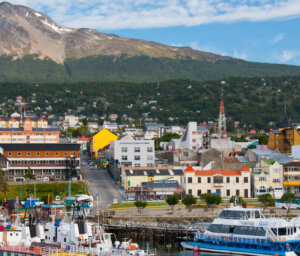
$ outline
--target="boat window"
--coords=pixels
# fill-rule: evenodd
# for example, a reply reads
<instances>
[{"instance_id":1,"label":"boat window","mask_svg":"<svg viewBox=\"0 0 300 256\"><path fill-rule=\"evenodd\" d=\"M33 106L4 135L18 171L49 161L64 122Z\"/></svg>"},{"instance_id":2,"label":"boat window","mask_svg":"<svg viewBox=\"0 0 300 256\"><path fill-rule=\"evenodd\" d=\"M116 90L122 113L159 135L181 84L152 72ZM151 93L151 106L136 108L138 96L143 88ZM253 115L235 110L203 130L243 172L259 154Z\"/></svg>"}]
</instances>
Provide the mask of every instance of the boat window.
<instances>
[{"instance_id":1,"label":"boat window","mask_svg":"<svg viewBox=\"0 0 300 256\"><path fill-rule=\"evenodd\" d=\"M294 233L296 233L296 227L294 227Z\"/></svg>"},{"instance_id":2,"label":"boat window","mask_svg":"<svg viewBox=\"0 0 300 256\"><path fill-rule=\"evenodd\" d=\"M228 219L247 219L247 215L246 214L244 211L236 211L224 210L220 213L219 218Z\"/></svg>"},{"instance_id":3,"label":"boat window","mask_svg":"<svg viewBox=\"0 0 300 256\"><path fill-rule=\"evenodd\" d=\"M260 217L260 212L259 211L255 211L255 218L260 218L261 216Z\"/></svg>"},{"instance_id":4,"label":"boat window","mask_svg":"<svg viewBox=\"0 0 300 256\"><path fill-rule=\"evenodd\" d=\"M271 228L271 230L276 236L277 234L277 229L275 228Z\"/></svg>"},{"instance_id":5,"label":"boat window","mask_svg":"<svg viewBox=\"0 0 300 256\"><path fill-rule=\"evenodd\" d=\"M287 234L287 232L286 228L279 228L278 230L278 234L279 236L283 236Z\"/></svg>"},{"instance_id":6,"label":"boat window","mask_svg":"<svg viewBox=\"0 0 300 256\"><path fill-rule=\"evenodd\" d=\"M228 225L215 224L211 224L207 229L208 231L216 233L230 233L230 226Z\"/></svg>"},{"instance_id":7,"label":"boat window","mask_svg":"<svg viewBox=\"0 0 300 256\"><path fill-rule=\"evenodd\" d=\"M251 213L252 212L248 211L245 213L247 214L247 218L250 219L251 217Z\"/></svg>"},{"instance_id":8,"label":"boat window","mask_svg":"<svg viewBox=\"0 0 300 256\"><path fill-rule=\"evenodd\" d=\"M255 236L265 236L266 231L265 230L263 227L259 227L245 226L236 226L234 230L234 234L246 235Z\"/></svg>"}]
</instances>

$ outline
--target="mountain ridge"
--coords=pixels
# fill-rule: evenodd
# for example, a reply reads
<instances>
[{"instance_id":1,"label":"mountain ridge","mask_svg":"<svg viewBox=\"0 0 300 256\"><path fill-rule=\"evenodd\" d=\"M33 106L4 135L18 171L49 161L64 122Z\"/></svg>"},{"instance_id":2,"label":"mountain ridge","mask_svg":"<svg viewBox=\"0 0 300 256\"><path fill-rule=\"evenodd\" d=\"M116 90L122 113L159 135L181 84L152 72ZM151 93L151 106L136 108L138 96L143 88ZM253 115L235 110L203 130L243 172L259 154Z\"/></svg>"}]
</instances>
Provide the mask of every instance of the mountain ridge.
<instances>
[{"instance_id":1,"label":"mountain ridge","mask_svg":"<svg viewBox=\"0 0 300 256\"><path fill-rule=\"evenodd\" d=\"M95 55L112 55L118 57L125 54L130 57L143 55L151 57L184 58L188 57L194 59L213 61L232 59L230 57L194 50L189 47L184 47L170 46L146 40L121 37L116 35L99 32L93 29L85 28L76 29L60 25L48 16L25 6L19 5L14 5L3 1L0 5L0 23L1 27L0 38L4 46L0 46L0 55L4 55L13 56L14 58L23 57L28 54L38 54L41 59L48 57L58 63L63 63L66 59L73 58L77 59Z\"/></svg>"},{"instance_id":2,"label":"mountain ridge","mask_svg":"<svg viewBox=\"0 0 300 256\"><path fill-rule=\"evenodd\" d=\"M31 82L35 83L48 82L62 83L67 82L98 82L113 81L148 82L176 79L208 80L221 79L231 76L246 76L251 77L264 76L300 75L300 66L251 62L239 59L196 50L189 47L170 46L150 41L122 37L112 34L107 34L88 28L75 29L60 25L48 16L25 6L2 2L0 6L0 81L9 82Z\"/></svg>"}]
</instances>

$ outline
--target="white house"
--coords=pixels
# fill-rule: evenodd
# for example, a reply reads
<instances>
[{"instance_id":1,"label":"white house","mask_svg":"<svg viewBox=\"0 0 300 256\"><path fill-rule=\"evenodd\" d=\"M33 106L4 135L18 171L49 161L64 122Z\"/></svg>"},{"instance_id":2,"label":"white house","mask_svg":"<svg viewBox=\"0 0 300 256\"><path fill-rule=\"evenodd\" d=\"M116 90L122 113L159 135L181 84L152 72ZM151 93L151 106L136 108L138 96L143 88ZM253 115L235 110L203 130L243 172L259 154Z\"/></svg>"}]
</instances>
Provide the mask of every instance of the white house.
<instances>
[{"instance_id":1,"label":"white house","mask_svg":"<svg viewBox=\"0 0 300 256\"><path fill-rule=\"evenodd\" d=\"M186 130L182 138L181 139L181 149L190 149L197 152L201 150L208 149L209 147L209 131L206 127L202 126L197 126L197 122L189 122L187 126Z\"/></svg>"},{"instance_id":2,"label":"white house","mask_svg":"<svg viewBox=\"0 0 300 256\"><path fill-rule=\"evenodd\" d=\"M106 121L104 121L103 125L103 129L107 129L111 131L117 131L119 128L118 124L114 122Z\"/></svg>"},{"instance_id":3,"label":"white house","mask_svg":"<svg viewBox=\"0 0 300 256\"><path fill-rule=\"evenodd\" d=\"M182 184L185 194L191 194L198 197L202 194L209 193L215 193L220 194L221 197L225 198L229 198L236 195L241 196L245 198L251 197L251 173L248 167L244 166L241 170L196 170L190 166L186 168L186 169L182 178Z\"/></svg>"},{"instance_id":4,"label":"white house","mask_svg":"<svg viewBox=\"0 0 300 256\"><path fill-rule=\"evenodd\" d=\"M118 163L122 166L130 166L139 167L146 166L150 167L155 165L155 159L154 140L136 140L131 137L127 135L123 137L118 140L112 141L110 145L109 150L107 153L108 159L113 160L118 160Z\"/></svg>"}]
</instances>

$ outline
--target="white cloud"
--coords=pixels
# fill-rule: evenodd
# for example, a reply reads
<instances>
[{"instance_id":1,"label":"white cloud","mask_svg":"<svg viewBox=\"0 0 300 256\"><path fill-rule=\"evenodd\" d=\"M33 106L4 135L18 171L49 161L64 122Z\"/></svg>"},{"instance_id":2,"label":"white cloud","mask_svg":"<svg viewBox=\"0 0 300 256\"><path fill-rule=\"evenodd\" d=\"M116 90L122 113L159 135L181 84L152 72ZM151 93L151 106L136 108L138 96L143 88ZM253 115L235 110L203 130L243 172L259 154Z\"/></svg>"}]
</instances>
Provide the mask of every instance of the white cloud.
<instances>
[{"instance_id":1,"label":"white cloud","mask_svg":"<svg viewBox=\"0 0 300 256\"><path fill-rule=\"evenodd\" d=\"M242 50L244 51L240 51L234 50L233 55L233 57L245 60L247 59L248 55L246 52L247 51Z\"/></svg>"},{"instance_id":2,"label":"white cloud","mask_svg":"<svg viewBox=\"0 0 300 256\"><path fill-rule=\"evenodd\" d=\"M199 45L199 42L198 41L194 41L190 43L190 47L196 50L218 54L225 56L227 56L229 55L224 52L226 51L223 51L212 45Z\"/></svg>"},{"instance_id":3,"label":"white cloud","mask_svg":"<svg viewBox=\"0 0 300 256\"><path fill-rule=\"evenodd\" d=\"M74 27L89 27L99 29L104 29L145 28L180 26L194 26L198 25L218 22L255 21L263 21L275 19L283 19L292 18L300 16L300 0L88 0L90 1L82 0L42 0L12 0L13 3L26 5L39 11L44 12L63 25Z\"/></svg>"},{"instance_id":4,"label":"white cloud","mask_svg":"<svg viewBox=\"0 0 300 256\"><path fill-rule=\"evenodd\" d=\"M275 44L280 41L283 40L285 35L283 33L279 33L272 39L271 43L274 44Z\"/></svg>"},{"instance_id":5,"label":"white cloud","mask_svg":"<svg viewBox=\"0 0 300 256\"><path fill-rule=\"evenodd\" d=\"M290 61L295 59L296 58L300 56L300 51L292 50L283 50L280 55L279 57L279 61L280 61L284 63L290 62Z\"/></svg>"}]
</instances>

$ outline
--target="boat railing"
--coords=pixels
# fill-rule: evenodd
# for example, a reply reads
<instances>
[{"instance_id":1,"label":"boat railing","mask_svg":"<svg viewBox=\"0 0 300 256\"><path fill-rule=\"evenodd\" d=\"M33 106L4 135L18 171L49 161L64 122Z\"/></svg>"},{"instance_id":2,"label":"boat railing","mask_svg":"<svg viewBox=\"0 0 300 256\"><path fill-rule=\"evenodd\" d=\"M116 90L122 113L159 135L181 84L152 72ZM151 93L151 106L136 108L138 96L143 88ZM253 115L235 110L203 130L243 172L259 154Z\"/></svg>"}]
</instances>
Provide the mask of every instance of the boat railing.
<instances>
[{"instance_id":1,"label":"boat railing","mask_svg":"<svg viewBox=\"0 0 300 256\"><path fill-rule=\"evenodd\" d=\"M231 242L241 243L254 244L266 244L270 243L271 240L263 238L251 238L239 237L222 235L218 235L198 234L197 232L196 237L197 239L201 239L214 241Z\"/></svg>"},{"instance_id":2,"label":"boat railing","mask_svg":"<svg viewBox=\"0 0 300 256\"><path fill-rule=\"evenodd\" d=\"M57 255L81 255L100 256L123 256L132 255L130 250L120 249L116 249L114 248L107 251L102 251L98 249L94 248L90 248L74 246L70 245L72 246L68 246L68 248L64 249L55 249L49 248L44 250L41 254L44 255L54 256ZM138 252L133 255L141 255L148 256L157 255L156 250L152 251L148 250L140 254Z\"/></svg>"}]
</instances>

